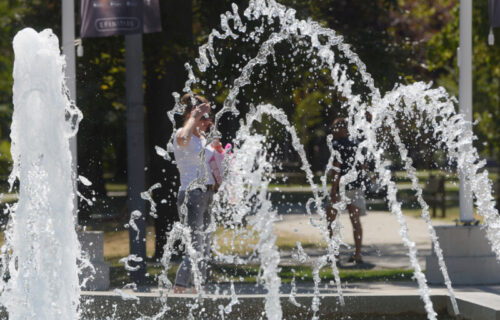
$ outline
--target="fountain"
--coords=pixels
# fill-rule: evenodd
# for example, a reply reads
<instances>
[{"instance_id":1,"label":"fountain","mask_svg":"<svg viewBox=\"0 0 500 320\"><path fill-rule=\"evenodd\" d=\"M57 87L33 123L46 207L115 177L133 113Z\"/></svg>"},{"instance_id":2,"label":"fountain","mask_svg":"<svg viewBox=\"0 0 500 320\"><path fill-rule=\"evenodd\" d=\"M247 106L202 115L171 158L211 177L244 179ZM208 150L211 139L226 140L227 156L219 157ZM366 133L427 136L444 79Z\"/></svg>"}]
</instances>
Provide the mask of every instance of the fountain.
<instances>
[{"instance_id":1,"label":"fountain","mask_svg":"<svg viewBox=\"0 0 500 320\"><path fill-rule=\"evenodd\" d=\"M144 294L114 296L103 302L95 297L83 297L83 307L79 305L78 265L82 261L71 212L72 184L68 138L75 134L81 115L61 88L65 88L62 75L63 63L57 48L57 40L48 30L38 34L28 28L20 32L13 42L16 55L14 94L15 111L12 130L14 169L10 179L11 186L18 177L20 184L20 200L16 208L11 208L11 220L2 252L3 274L11 277L1 289L1 301L12 319L38 318L43 319L78 319L82 313L88 319L119 318L163 319L167 317L210 318L215 316L222 319L230 317L238 310L245 315L273 319L311 317L318 320L324 309L334 315L350 308L345 298L335 260L343 243L340 222L335 222L333 238L328 237L324 203L328 196L327 177L332 168L328 166L319 187L314 181L304 148L293 126L280 108L263 102L250 108L236 135L232 155L227 155L224 161L227 169L213 208L213 222L205 232L212 233L221 225L233 231L232 247L237 237L247 238L258 232L258 242L247 256L223 252L216 245L213 249L214 260L238 265L260 261L260 281L265 289L264 315L255 310L243 311L246 304L255 304L254 298L238 296L231 284L231 295L221 298L207 295L202 285L203 280L196 268L201 259L192 246L189 227L177 222L169 235L162 261L164 269L159 278L159 296ZM273 0L251 0L242 19L237 6L221 16L221 31L213 30L206 44L200 46L196 66L201 76L218 66L215 41L241 37L259 45L256 56L240 62L243 66L231 86L222 108L216 113L215 124L208 135L208 142L219 135L218 127L223 116L230 113L236 116L240 113L238 95L245 86L251 85L251 78L256 69L273 59L275 46L283 42L304 39L311 43L305 52L318 58L317 69L327 69L335 90L345 98L344 109L348 115L349 133L361 141L355 161L361 163L368 159L374 162L379 184L387 188L387 203L398 222L403 243L406 247L428 319L437 319L437 311L447 302L431 297L425 276L418 262L416 244L408 237L406 220L396 196L398 190L389 170L383 166L385 141L381 137L382 128L389 128L400 157L422 209L422 217L427 224L434 249L448 292L450 311L459 315L459 309L436 234L430 219L429 208L423 198L414 166L395 122L402 116L414 119L423 130L429 130L461 172L470 180L478 212L484 217L486 234L496 257L500 259L500 219L494 205L488 173L472 144L474 136L464 118L455 112L455 99L442 89L420 82L409 85L398 85L382 96L364 64L337 33L314 22L296 19L294 10L285 7ZM311 224L326 238L328 253L316 259L314 266L314 295L297 300L292 289L289 303L284 303L280 293L279 263L280 257L273 233L274 223L278 218L268 195L268 185L273 178L272 153L268 150L271 137L257 133L251 128L266 116L285 128L299 157L313 194L306 204ZM198 293L193 296L181 297L170 294L171 283L167 276L176 240L181 240L194 266L194 284ZM332 268L336 293L328 298L321 296L319 271L326 266ZM193 66L185 64L189 76L183 92L192 93L194 89L210 91L195 73ZM368 92L363 95L355 93L348 66L354 66L358 77ZM340 196L345 199L345 186L356 178L356 165L340 180ZM183 107L179 102L180 94L173 94L177 102L167 115L176 127L175 114L182 114ZM173 134L165 149L157 146L157 153L170 162ZM266 39L262 39L266 25L273 23L279 27ZM311 311L299 311L291 315L287 309L308 304ZM330 164L338 156L329 135ZM192 183L187 189L204 188L204 178ZM85 307L93 304L97 310L102 306L100 313L86 312ZM296 257L300 261L305 255L299 242ZM154 185L142 198L151 201L151 191L160 185ZM337 61L336 52L348 61L347 66ZM340 211L348 204L344 200L334 206ZM244 20L259 24L251 31ZM185 203L179 214L186 215ZM134 260L138 257L126 257L123 261Z\"/></svg>"},{"instance_id":2,"label":"fountain","mask_svg":"<svg viewBox=\"0 0 500 320\"><path fill-rule=\"evenodd\" d=\"M10 209L10 221L5 235L6 243L2 248L2 275L10 280L2 285L1 304L6 307L10 319L79 319L80 282L78 278L79 264L82 259L73 216L73 182L75 178L71 168L71 158L68 139L76 134L82 114L68 98L64 77L64 58L60 55L58 39L49 29L38 33L31 29L24 29L17 34L13 42L16 57L13 74L14 80L13 94L14 110L11 130L13 170L9 178L11 188L19 180L19 202Z\"/></svg>"},{"instance_id":3,"label":"fountain","mask_svg":"<svg viewBox=\"0 0 500 320\"><path fill-rule=\"evenodd\" d=\"M363 63L333 30L325 28L314 22L295 19L295 11L272 1L251 1L244 14L249 21L263 21L261 26L250 32L242 21L237 6L233 4L233 11L221 16L221 28L224 33L214 30L210 35L207 43L199 48L199 58L195 60L201 75L218 65L213 41L250 35L249 39L261 44L255 57L242 62L241 74L234 81L221 110L216 115L215 125L208 138L218 135L217 126L224 113L239 114L237 97L243 87L251 84L250 79L257 66L264 65L274 58L274 46L288 40L308 39L311 45L307 53L318 57L320 61L318 68L328 68L336 90L347 100L343 107L348 111L349 133L361 142L356 158L358 164L366 161L361 149L368 150L368 156L374 161L380 184L388 189L387 199L391 212L395 214L400 225L403 242L408 249L415 276L420 288L420 292L429 319L436 318L425 277L417 261L415 243L408 238L406 222L396 195L397 187L388 170L382 166L384 142L377 133L383 128L389 128L422 210L422 216L428 226L433 245L445 283L448 289L454 312L459 312L436 234L430 219L429 208L423 199L416 172L406 147L402 142L396 121L401 114L408 118L416 119L418 126L433 133L434 138L441 143L438 147L448 151L449 158L456 161L460 172L470 180L478 209L487 222L486 233L494 252L500 258L500 249L498 237L498 214L495 210L487 171L480 171L484 166L472 145L473 135L462 116L455 112L454 99L442 88L432 88L430 84L420 82L405 86L399 84L391 91L382 96ZM294 147L301 157L302 168L306 173L314 195L306 207L314 206L321 217L319 222L311 221L326 235L326 222L321 203L327 196L325 172L322 193L316 186L302 147L284 114L272 106L259 105L254 115L258 120L263 112L268 114L290 131ZM236 201L238 208L230 209L235 187L233 176L245 177L240 184L243 194L252 194L246 185L253 179L247 169L248 176L229 172L227 181L228 191L223 188L218 194L219 200L214 214L224 215L224 211L237 212L233 219L237 222L241 220L242 212L249 214L248 205L241 205L242 197ZM358 75L369 91L367 98L353 92L353 82L349 77L346 66L337 63L333 47L356 68ZM339 247L342 243L339 233L333 240L327 238L330 260L337 255ZM278 31L272 33L267 40L260 41L266 21L270 24L275 21L279 24ZM190 93L198 81L191 66L185 65L189 75L184 91ZM350 173L341 179L341 196L344 196L345 186L357 176L354 165ZM173 114L182 112L182 106L178 102L168 116L175 123ZM341 287L337 276L337 286L340 304L344 304ZM242 128L242 141L251 136L249 130ZM318 269L327 264L327 258L318 259ZM318 300L314 299L312 308L316 313ZM269 301L276 294L268 288ZM223 260L235 261L235 257L219 257ZM262 207L266 207L265 197L260 197ZM337 267L332 263L333 274L338 275ZM342 201L336 209L343 209L346 204ZM248 115L246 125L250 127L252 120ZM167 151L172 151L171 142L167 146ZM372 115L371 120L366 117L367 111ZM267 259L261 255L261 263ZM264 233L263 237L267 238L270 233Z\"/></svg>"}]
</instances>

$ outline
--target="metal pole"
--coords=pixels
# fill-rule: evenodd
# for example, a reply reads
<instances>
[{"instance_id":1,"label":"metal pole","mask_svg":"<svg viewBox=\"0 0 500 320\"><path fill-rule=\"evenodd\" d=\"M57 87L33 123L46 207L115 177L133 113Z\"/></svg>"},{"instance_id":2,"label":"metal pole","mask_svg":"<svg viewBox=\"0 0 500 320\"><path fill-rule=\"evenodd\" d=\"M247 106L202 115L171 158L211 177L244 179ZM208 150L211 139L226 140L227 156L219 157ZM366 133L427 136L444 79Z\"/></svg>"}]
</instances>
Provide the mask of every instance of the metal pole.
<instances>
[{"instance_id":1,"label":"metal pole","mask_svg":"<svg viewBox=\"0 0 500 320\"><path fill-rule=\"evenodd\" d=\"M76 78L75 55L75 31L74 8L74 0L62 0L62 43L63 51L66 61L66 84L68 88L71 100L76 101ZM70 139L70 147L72 158L72 166L73 172L77 177L77 137L75 136ZM76 219L77 217L78 203L78 199L76 195L77 186L76 179L74 179L74 184L73 213Z\"/></svg>"},{"instance_id":2,"label":"metal pole","mask_svg":"<svg viewBox=\"0 0 500 320\"><path fill-rule=\"evenodd\" d=\"M460 29L459 52L458 58L459 60L459 112L463 114L465 118L468 122L472 123L472 0L460 0ZM474 220L473 213L473 208L472 193L470 183L461 171L459 174L459 192L460 218L461 222L468 223Z\"/></svg>"},{"instance_id":3,"label":"metal pole","mask_svg":"<svg viewBox=\"0 0 500 320\"><path fill-rule=\"evenodd\" d=\"M125 35L126 80L127 126L127 163L128 185L128 193L127 197L128 209L130 214L137 210L143 214L134 221L138 228L138 233L131 227L129 231L130 253L142 258L142 261L134 264L140 268L136 271L131 272L131 281L137 284L139 291L147 290L145 286L146 262L145 264L146 252L146 221L145 202L140 197L140 193L145 190L145 171L144 123L143 82L142 47L142 34Z\"/></svg>"}]
</instances>

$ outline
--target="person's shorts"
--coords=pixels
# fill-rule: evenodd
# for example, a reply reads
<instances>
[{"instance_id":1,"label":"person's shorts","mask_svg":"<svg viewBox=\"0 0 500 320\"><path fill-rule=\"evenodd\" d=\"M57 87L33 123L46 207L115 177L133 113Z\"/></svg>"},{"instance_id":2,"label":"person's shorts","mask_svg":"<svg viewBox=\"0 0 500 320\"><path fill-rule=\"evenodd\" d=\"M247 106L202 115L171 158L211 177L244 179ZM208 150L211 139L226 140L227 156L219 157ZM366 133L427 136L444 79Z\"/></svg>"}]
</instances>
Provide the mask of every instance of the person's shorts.
<instances>
[{"instance_id":1,"label":"person's shorts","mask_svg":"<svg viewBox=\"0 0 500 320\"><path fill-rule=\"evenodd\" d=\"M361 189L353 189L351 190L346 190L346 196L348 199L349 204L353 205L359 209L360 216L362 216L366 215L366 203L363 190Z\"/></svg>"}]
</instances>

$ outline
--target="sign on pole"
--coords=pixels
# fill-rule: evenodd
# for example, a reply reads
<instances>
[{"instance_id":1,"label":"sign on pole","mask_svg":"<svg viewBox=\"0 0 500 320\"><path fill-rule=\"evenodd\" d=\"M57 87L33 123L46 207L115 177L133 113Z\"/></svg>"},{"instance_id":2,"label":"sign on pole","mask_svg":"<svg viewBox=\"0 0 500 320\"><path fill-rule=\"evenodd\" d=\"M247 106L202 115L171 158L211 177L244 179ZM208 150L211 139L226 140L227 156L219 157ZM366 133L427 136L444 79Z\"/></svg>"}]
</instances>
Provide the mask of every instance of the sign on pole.
<instances>
[{"instance_id":1,"label":"sign on pole","mask_svg":"<svg viewBox=\"0 0 500 320\"><path fill-rule=\"evenodd\" d=\"M74 1L66 1L62 0L62 39L63 53L66 60L66 81L71 101L77 101L76 94L76 75L75 52L74 39L75 41L74 6ZM77 175L78 171L77 160L77 137L76 135L70 139L70 148L72 156L72 166L73 172ZM77 187L77 183L74 182L73 215L77 217L78 206Z\"/></svg>"},{"instance_id":2,"label":"sign on pole","mask_svg":"<svg viewBox=\"0 0 500 320\"><path fill-rule=\"evenodd\" d=\"M115 35L123 35L158 32L161 31L161 24L159 4L159 0L82 0L80 9L81 13L81 26L80 35L82 38L91 37L105 37Z\"/></svg>"}]
</instances>

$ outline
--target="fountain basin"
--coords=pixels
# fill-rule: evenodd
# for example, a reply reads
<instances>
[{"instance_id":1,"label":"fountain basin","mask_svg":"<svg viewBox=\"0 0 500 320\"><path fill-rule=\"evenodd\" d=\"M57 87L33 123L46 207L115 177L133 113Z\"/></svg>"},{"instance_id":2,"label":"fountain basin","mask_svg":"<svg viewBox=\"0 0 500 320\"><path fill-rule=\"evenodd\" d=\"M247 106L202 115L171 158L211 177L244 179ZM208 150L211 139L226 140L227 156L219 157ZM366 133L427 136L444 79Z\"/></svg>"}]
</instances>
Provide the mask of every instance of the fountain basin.
<instances>
[{"instance_id":1,"label":"fountain basin","mask_svg":"<svg viewBox=\"0 0 500 320\"><path fill-rule=\"evenodd\" d=\"M337 294L322 294L320 310L318 314L320 319L349 319L353 320L370 319L427 319L424 306L418 292L410 293L406 290L390 290L385 292L375 293L353 293L345 294L345 306L341 308ZM117 319L135 319L139 316L152 316L160 311L161 307L158 292L144 293L135 293L139 300L123 300L119 294L111 292L83 292L82 297L82 305L85 310L83 314L83 319L103 319L107 316L113 316ZM458 306L461 312L460 318L452 316L453 310L448 296L444 290L437 289L438 293L430 295L439 319L456 319L491 320L500 319L500 299L498 295L485 292L462 292L457 294ZM239 304L233 305L231 313L223 315L225 319L259 319L264 315L265 294L243 294L237 296ZM311 319L313 314L310 308L314 294L296 294L296 301L303 306L299 307L291 303L287 294L280 295L284 319ZM190 306L196 302L196 296L192 294L181 294L168 297L168 305L170 309L164 319L182 319L187 318ZM221 319L220 310L231 302L231 295L223 295L209 294L204 300L203 306L204 310L203 319ZM194 312L195 318L199 311Z\"/></svg>"},{"instance_id":2,"label":"fountain basin","mask_svg":"<svg viewBox=\"0 0 500 320\"><path fill-rule=\"evenodd\" d=\"M480 226L436 226L435 228L445 260L450 278L453 284L458 285L477 285L500 284L500 266L486 236L485 230ZM443 284L444 280L438 262L433 244L432 254L426 258L426 276L429 283L436 284Z\"/></svg>"}]
</instances>

